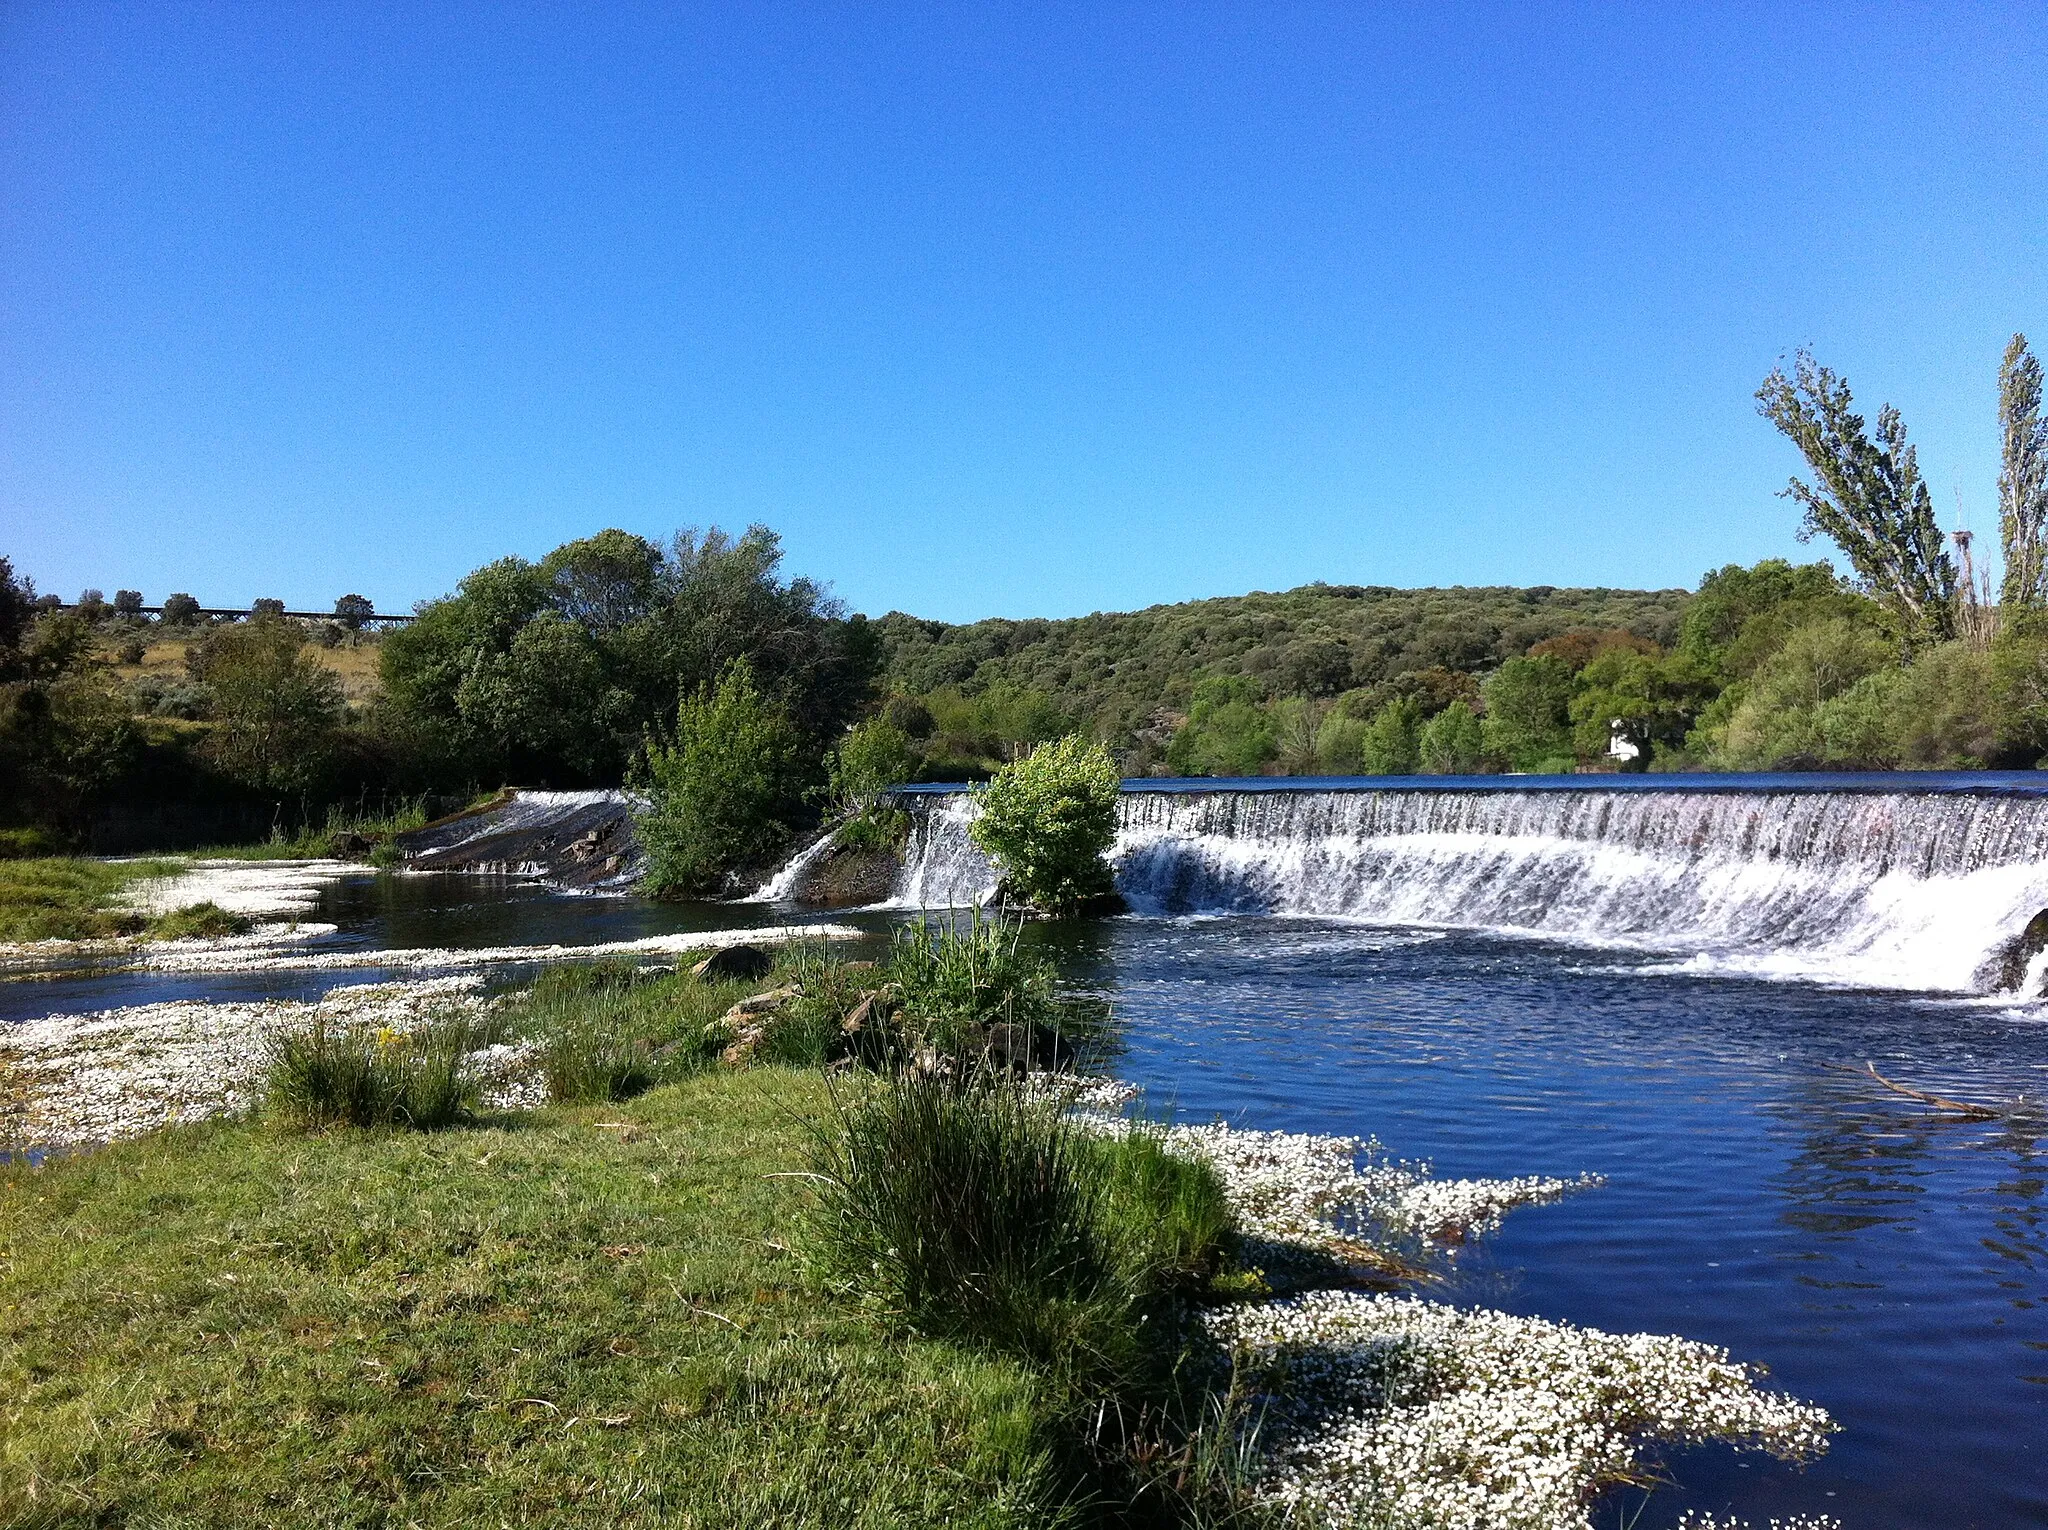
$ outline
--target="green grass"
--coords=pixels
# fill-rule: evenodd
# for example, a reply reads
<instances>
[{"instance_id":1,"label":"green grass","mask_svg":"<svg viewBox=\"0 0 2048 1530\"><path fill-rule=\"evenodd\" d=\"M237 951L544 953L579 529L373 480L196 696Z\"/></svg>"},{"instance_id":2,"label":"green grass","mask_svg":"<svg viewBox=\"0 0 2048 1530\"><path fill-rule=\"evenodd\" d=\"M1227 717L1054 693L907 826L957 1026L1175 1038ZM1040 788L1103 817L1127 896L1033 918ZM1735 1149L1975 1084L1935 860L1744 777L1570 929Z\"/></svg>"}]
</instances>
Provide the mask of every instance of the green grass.
<instances>
[{"instance_id":1,"label":"green grass","mask_svg":"<svg viewBox=\"0 0 2048 1530\"><path fill-rule=\"evenodd\" d=\"M470 1120L481 1090L463 1069L465 1055L502 1039L505 1027L496 1017L480 1021L459 1014L431 1020L407 1032L319 1025L279 1036L274 1042L266 1078L266 1101L278 1118L305 1128L402 1126L417 1130L441 1129Z\"/></svg>"},{"instance_id":2,"label":"green grass","mask_svg":"<svg viewBox=\"0 0 2048 1530\"><path fill-rule=\"evenodd\" d=\"M663 971L612 960L550 967L505 1012L511 1034L540 1041L551 1098L563 1102L626 1099L660 1082L685 1078L710 1065L728 1038L716 1023L734 1001L780 980L702 983L683 970Z\"/></svg>"},{"instance_id":3,"label":"green grass","mask_svg":"<svg viewBox=\"0 0 2048 1530\"><path fill-rule=\"evenodd\" d=\"M1046 1525L1065 1488L1052 1467L1063 1401L1046 1378L1015 1358L892 1330L855 1300L815 1290L787 1245L804 1188L804 1129L825 1103L814 1075L705 1073L630 1101L443 1133L337 1131L311 1138L248 1124L181 1129L37 1169L0 1169L0 1523L12 1526L745 1526Z\"/></svg>"},{"instance_id":4,"label":"green grass","mask_svg":"<svg viewBox=\"0 0 2048 1530\"><path fill-rule=\"evenodd\" d=\"M166 876L178 870L177 862L155 860L114 863L83 858L51 857L0 861L0 942L101 938L144 933L152 922L143 915L119 906L122 893L135 881Z\"/></svg>"}]
</instances>

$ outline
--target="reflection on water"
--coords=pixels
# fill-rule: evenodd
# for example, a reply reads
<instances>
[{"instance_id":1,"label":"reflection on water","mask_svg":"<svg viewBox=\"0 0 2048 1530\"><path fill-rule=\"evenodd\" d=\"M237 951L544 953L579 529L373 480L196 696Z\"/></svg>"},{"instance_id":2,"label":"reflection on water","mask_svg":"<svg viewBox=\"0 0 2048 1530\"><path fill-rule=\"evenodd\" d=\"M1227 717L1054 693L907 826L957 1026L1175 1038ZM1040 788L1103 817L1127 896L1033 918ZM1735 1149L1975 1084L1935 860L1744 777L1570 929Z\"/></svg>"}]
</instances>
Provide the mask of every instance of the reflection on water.
<instances>
[{"instance_id":1,"label":"reflection on water","mask_svg":"<svg viewBox=\"0 0 2048 1530\"><path fill-rule=\"evenodd\" d=\"M1656 1492L1638 1524L1659 1530L1687 1507L1737 1512L1760 1524L1795 1511L1835 1514L1855 1530L1968 1525L1994 1530L2048 1524L2048 1229L2048 1119L1952 1122L1840 1070L1870 1059L1889 1077L1955 1097L2048 1099L2048 1024L2035 1009L1645 971L1607 953L1475 934L1386 930L1296 918L1125 920L1030 930L1073 980L1112 995L1126 1028L1121 1070L1188 1114L1266 1127L1377 1135L1400 1155L1433 1157L1446 1174L1604 1173L1607 1188L1512 1216L1501 1236L1467 1260L1465 1296L1611 1329L1686 1333L1770 1366L1776 1384L1825 1404L1845 1427L1827 1458L1804 1473L1716 1448L1673 1463L1681 1486ZM527 883L463 877L363 878L336 886L320 913L351 945L452 946L593 942L778 919L773 908L557 897ZM0 986L0 1018L179 996L299 995L383 973L198 976L128 974Z\"/></svg>"}]
</instances>

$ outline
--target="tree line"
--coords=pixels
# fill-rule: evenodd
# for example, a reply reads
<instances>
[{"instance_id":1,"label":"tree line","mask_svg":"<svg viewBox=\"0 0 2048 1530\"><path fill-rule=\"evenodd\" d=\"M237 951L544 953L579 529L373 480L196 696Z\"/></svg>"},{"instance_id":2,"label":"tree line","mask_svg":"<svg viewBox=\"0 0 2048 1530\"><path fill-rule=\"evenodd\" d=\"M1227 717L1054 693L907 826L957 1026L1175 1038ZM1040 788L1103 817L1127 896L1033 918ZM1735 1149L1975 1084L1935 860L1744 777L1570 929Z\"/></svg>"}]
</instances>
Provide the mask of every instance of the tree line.
<instances>
[{"instance_id":1,"label":"tree line","mask_svg":"<svg viewBox=\"0 0 2048 1530\"><path fill-rule=\"evenodd\" d=\"M1845 380L1802 352L1764 380L1757 407L1800 451L1809 471L1783 491L1802 511L1802 534L1832 540L1848 568L1772 560L1711 571L1693 592L1557 588L1425 590L1323 585L1060 621L935 624L897 612L869 622L806 577L788 577L772 530L682 532L665 544L616 530L479 568L402 629L366 638L354 596L313 628L268 607L234 623L142 619L137 593L63 607L0 559L0 814L85 842L107 802L149 794L229 797L273 816L310 818L339 800L517 785L568 787L634 783L692 807L672 821L677 887L708 888L832 811L873 826L880 782L985 777L1046 741L1082 733L1107 745L1125 775L1385 774L1602 769L1765 769L2034 765L2048 755L2048 441L2038 360L2016 335L1998 372L2002 581L1996 595L1961 578L1897 409L1867 428ZM376 693L350 702L318 645L374 641ZM182 663L124 679L115 668L173 629L183 634Z\"/></svg>"}]
</instances>

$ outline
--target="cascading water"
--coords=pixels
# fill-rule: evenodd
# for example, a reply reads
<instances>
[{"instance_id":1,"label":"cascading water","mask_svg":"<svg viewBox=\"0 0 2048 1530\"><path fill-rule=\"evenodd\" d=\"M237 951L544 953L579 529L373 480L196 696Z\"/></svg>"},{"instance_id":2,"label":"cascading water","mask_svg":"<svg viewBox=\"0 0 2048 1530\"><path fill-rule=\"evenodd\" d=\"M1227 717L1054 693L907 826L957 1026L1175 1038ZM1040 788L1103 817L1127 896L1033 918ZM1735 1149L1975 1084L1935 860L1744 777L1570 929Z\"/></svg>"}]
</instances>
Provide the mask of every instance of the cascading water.
<instances>
[{"instance_id":1,"label":"cascading water","mask_svg":"<svg viewBox=\"0 0 2048 1530\"><path fill-rule=\"evenodd\" d=\"M1339 917L1379 924L1497 929L1671 953L1689 967L1923 990L1993 992L2012 978L1999 970L2031 917L2048 905L2048 796L1955 790L1778 790L1720 784L1661 790L1639 777L1627 789L1405 786L1395 788L1125 789L1114 856L1119 890L1141 915L1277 914ZM963 795L925 797L891 904L927 908L986 900L998 876L967 836L974 809ZM2022 986L2035 993L2042 974L2032 971Z\"/></svg>"}]
</instances>

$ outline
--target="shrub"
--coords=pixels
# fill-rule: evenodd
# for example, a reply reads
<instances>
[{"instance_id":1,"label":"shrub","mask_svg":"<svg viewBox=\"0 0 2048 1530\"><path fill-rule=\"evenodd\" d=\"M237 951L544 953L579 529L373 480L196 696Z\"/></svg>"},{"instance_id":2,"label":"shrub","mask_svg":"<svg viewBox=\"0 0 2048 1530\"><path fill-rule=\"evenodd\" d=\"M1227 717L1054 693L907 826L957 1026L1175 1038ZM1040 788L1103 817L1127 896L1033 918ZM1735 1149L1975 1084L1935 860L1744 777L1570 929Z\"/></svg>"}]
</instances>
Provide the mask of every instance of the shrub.
<instances>
[{"instance_id":1,"label":"shrub","mask_svg":"<svg viewBox=\"0 0 2048 1530\"><path fill-rule=\"evenodd\" d=\"M1009 1023L1059 1030L1067 1015L1055 992L1056 971L1050 962L1022 948L1020 922L985 918L973 911L964 927L947 920L925 920L914 926L900 926L893 932L887 975L901 990L901 1022L920 1041L958 1057L980 1053L990 1024Z\"/></svg>"},{"instance_id":2,"label":"shrub","mask_svg":"<svg viewBox=\"0 0 2048 1530\"><path fill-rule=\"evenodd\" d=\"M191 678L209 687L217 726L206 746L230 777L258 791L279 795L307 790L325 775L334 753L335 732L344 711L340 679L304 651L304 631L282 620L259 619L216 629L186 653Z\"/></svg>"},{"instance_id":3,"label":"shrub","mask_svg":"<svg viewBox=\"0 0 2048 1530\"><path fill-rule=\"evenodd\" d=\"M740 865L760 860L789 836L788 822L800 804L802 786L797 735L783 712L756 688L750 665L739 660L725 670L715 689L707 688L679 704L675 731L667 742L650 742L646 754L651 805L638 819L639 838L649 857L644 889L654 896L682 896L716 890Z\"/></svg>"},{"instance_id":4,"label":"shrub","mask_svg":"<svg viewBox=\"0 0 2048 1530\"><path fill-rule=\"evenodd\" d=\"M1119 779L1112 759L1105 748L1073 734L1003 768L990 785L974 794L981 811L970 831L975 843L999 864L1012 897L1053 916L1071 915L1113 891L1113 877L1105 857L1115 840Z\"/></svg>"},{"instance_id":5,"label":"shrub","mask_svg":"<svg viewBox=\"0 0 2048 1530\"><path fill-rule=\"evenodd\" d=\"M811 1256L827 1274L858 1288L919 1330L1024 1355L1082 1391L1141 1389L1158 1382L1177 1354L1169 1304L1223 1259L1229 1224L1220 1189L1206 1166L1170 1160L1153 1142L1097 1138L1016 1086L983 1078L963 1088L930 1076L908 1075L841 1098L837 1118L819 1137L811 1159L819 1201L807 1229Z\"/></svg>"},{"instance_id":6,"label":"shrub","mask_svg":"<svg viewBox=\"0 0 2048 1530\"><path fill-rule=\"evenodd\" d=\"M1398 697L1381 708L1366 726L1360 741L1361 773L1372 775L1413 775L1420 765L1419 736L1422 724L1420 704L1413 697Z\"/></svg>"},{"instance_id":7,"label":"shrub","mask_svg":"<svg viewBox=\"0 0 2048 1530\"><path fill-rule=\"evenodd\" d=\"M165 626L187 626L196 623L200 615L200 606L196 599L188 593L179 592L169 595L163 604L160 620Z\"/></svg>"},{"instance_id":8,"label":"shrub","mask_svg":"<svg viewBox=\"0 0 2048 1530\"><path fill-rule=\"evenodd\" d=\"M480 1091L463 1066L468 1053L501 1039L500 1029L459 1015L432 1021L410 1032L329 1026L322 1022L280 1035L272 1044L266 1083L267 1102L278 1115L300 1128L401 1126L418 1130L440 1129L469 1118Z\"/></svg>"}]
</instances>

